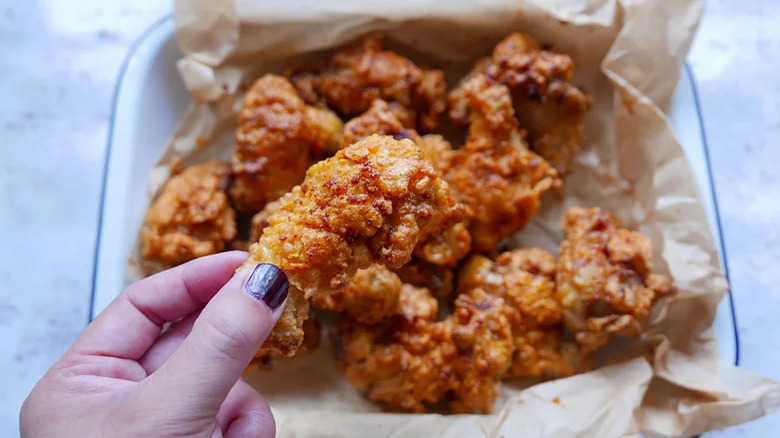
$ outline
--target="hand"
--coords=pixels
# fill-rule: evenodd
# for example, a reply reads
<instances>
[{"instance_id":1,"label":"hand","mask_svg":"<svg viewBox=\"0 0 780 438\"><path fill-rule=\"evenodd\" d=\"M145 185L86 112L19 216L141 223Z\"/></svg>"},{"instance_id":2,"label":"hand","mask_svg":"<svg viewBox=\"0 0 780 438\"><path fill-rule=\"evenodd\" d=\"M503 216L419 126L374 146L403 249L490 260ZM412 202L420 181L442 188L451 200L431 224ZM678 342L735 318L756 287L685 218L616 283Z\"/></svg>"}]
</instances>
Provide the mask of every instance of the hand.
<instances>
[{"instance_id":1,"label":"hand","mask_svg":"<svg viewBox=\"0 0 780 438\"><path fill-rule=\"evenodd\" d=\"M240 377L276 322L284 306L288 287L286 275L273 265L263 264L233 273L248 257L244 252L230 252L198 259L130 285L90 324L67 352L40 380L23 405L20 418L22 437L271 437L275 435L275 425L268 403ZM164 323L174 322L164 331Z\"/></svg>"}]
</instances>

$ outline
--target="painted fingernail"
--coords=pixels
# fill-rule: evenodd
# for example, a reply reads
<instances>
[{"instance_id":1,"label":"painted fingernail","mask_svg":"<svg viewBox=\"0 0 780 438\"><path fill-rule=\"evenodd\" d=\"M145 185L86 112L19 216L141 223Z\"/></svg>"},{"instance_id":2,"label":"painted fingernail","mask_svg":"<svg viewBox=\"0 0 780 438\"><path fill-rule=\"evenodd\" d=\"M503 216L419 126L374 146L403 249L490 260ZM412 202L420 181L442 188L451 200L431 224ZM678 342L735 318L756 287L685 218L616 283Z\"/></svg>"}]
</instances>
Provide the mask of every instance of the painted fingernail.
<instances>
[{"instance_id":1,"label":"painted fingernail","mask_svg":"<svg viewBox=\"0 0 780 438\"><path fill-rule=\"evenodd\" d=\"M287 276L282 270L273 264L261 263L256 266L244 286L244 291L254 298L262 301L272 310L277 308L284 301L287 296L289 287Z\"/></svg>"}]
</instances>

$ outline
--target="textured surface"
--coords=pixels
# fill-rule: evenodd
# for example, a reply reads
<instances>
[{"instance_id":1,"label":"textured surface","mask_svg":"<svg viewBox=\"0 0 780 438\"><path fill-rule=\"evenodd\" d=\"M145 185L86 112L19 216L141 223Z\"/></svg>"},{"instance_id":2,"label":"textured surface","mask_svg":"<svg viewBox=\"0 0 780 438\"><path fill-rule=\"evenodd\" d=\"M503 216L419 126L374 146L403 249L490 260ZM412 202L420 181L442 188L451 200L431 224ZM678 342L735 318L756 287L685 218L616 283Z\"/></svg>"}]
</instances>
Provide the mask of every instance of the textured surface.
<instances>
[{"instance_id":1,"label":"textured surface","mask_svg":"<svg viewBox=\"0 0 780 438\"><path fill-rule=\"evenodd\" d=\"M171 4L154 0L120 0L110 3L92 0L78 2L5 0L0 7L0 130L0 231L4 237L0 250L0 352L0 437L17 437L18 406L37 380L82 330L87 317L101 179L113 88L118 69L130 45L156 18L166 13ZM773 55L780 51L780 6L777 2L741 2L737 0L711 0L689 58L698 81L730 265L741 340L741 365L780 380L780 351L771 344L780 336L776 315L780 300L780 274L775 268L780 262L780 200L780 177L776 169L780 154L775 140L780 134L780 65ZM706 436L719 438L773 436L780 425L780 414Z\"/></svg>"}]
</instances>

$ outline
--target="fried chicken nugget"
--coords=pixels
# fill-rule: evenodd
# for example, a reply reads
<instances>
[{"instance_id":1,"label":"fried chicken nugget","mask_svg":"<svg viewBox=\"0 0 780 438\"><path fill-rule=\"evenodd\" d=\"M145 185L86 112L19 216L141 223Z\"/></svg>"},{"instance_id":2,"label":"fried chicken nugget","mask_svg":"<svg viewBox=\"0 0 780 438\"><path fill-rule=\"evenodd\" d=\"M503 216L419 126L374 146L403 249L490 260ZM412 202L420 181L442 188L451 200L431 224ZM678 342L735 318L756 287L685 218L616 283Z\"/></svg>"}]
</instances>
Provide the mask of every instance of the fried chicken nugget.
<instances>
[{"instance_id":1,"label":"fried chicken nugget","mask_svg":"<svg viewBox=\"0 0 780 438\"><path fill-rule=\"evenodd\" d=\"M675 293L675 288L668 277L654 273L652 269L652 247L649 238L640 233L621 228L621 219L610 212L597 208L572 207L566 212L562 228L566 233L566 237L560 248L559 265L557 276L556 298L562 303L566 325L575 335L577 341L585 351L592 351L603 345L614 335L639 337L650 315L651 308L659 298Z\"/></svg>"},{"instance_id":2,"label":"fried chicken nugget","mask_svg":"<svg viewBox=\"0 0 780 438\"><path fill-rule=\"evenodd\" d=\"M302 343L295 353L295 356L312 352L319 347L321 339L321 328L319 323L311 313L304 321L302 327L303 335L303 339ZM258 369L270 369L272 366L272 359L282 356L277 351L263 347L255 354L249 366Z\"/></svg>"},{"instance_id":3,"label":"fried chicken nugget","mask_svg":"<svg viewBox=\"0 0 780 438\"><path fill-rule=\"evenodd\" d=\"M229 179L229 170L226 164L218 160L212 160L206 163L191 166L179 174L172 176L147 212L142 229L142 251L149 272L157 271L180 264L193 259L223 251L228 243L234 239L237 233L235 214L225 193Z\"/></svg>"},{"instance_id":4,"label":"fried chicken nugget","mask_svg":"<svg viewBox=\"0 0 780 438\"><path fill-rule=\"evenodd\" d=\"M456 209L446 184L436 173L413 142L406 140L398 141L386 136L370 136L340 151L333 157L309 167L305 181L281 198L278 210L270 217L259 241L250 248L251 255L246 264L273 263L287 274L291 287L282 319L275 327L266 343L268 348L276 348L283 356L292 354L302 341L301 325L308 312L308 299L315 295L332 293L345 287L358 269L365 269L374 261L392 269L400 267L408 261L417 242L439 232L453 221Z\"/></svg>"},{"instance_id":5,"label":"fried chicken nugget","mask_svg":"<svg viewBox=\"0 0 780 438\"><path fill-rule=\"evenodd\" d=\"M345 126L343 140L345 145L353 143L371 134L378 134L391 135L396 139L407 138L416 143L436 170L441 174L446 168L452 148L448 141L441 136L431 134L421 137L415 130L405 128L395 115L389 104L383 100L375 99L368 111L349 121ZM467 255L471 248L471 236L466 226L461 223L456 223L439 235L434 235L419 244L415 250L415 255L428 262L442 266L453 266Z\"/></svg>"},{"instance_id":6,"label":"fried chicken nugget","mask_svg":"<svg viewBox=\"0 0 780 438\"><path fill-rule=\"evenodd\" d=\"M504 299L507 305L518 312L507 315L512 324L514 351L511 365L507 372L506 377L555 377L570 376L585 369L586 358L579 351L576 344L564 340L561 305L555 298L556 261L552 255L539 248L524 248L502 253L494 262L484 256L476 255L470 258L458 276L458 291L462 294L479 288Z\"/></svg>"},{"instance_id":7,"label":"fried chicken nugget","mask_svg":"<svg viewBox=\"0 0 780 438\"><path fill-rule=\"evenodd\" d=\"M568 55L542 50L537 41L528 35L520 33L511 33L494 48L492 57L483 59L475 65L467 79L481 73L509 87L511 91L516 115L521 126L528 131L529 142L533 150L547 160L563 175L570 173L572 160L578 151L584 128L584 115L592 107L592 99L571 83L574 63ZM468 120L468 100L461 85L449 93L450 116L456 123L465 124Z\"/></svg>"},{"instance_id":8,"label":"fried chicken nugget","mask_svg":"<svg viewBox=\"0 0 780 438\"><path fill-rule=\"evenodd\" d=\"M312 300L312 305L318 309L344 312L361 324L375 324L389 316L394 314L402 287L402 283L399 277L382 265L373 264L367 268L359 270L354 275L347 286L341 290L327 294L316 294Z\"/></svg>"},{"instance_id":9,"label":"fried chicken nugget","mask_svg":"<svg viewBox=\"0 0 780 438\"><path fill-rule=\"evenodd\" d=\"M239 125L236 134L236 147L231 159L231 169L234 176L234 181L229 193L237 209L243 212L256 212L262 209L266 203L277 199L303 180L309 161L310 152L319 153L323 150L336 149L341 142L342 123L338 117L327 110L306 106L290 82L281 76L266 74L257 80L246 93L238 118Z\"/></svg>"},{"instance_id":10,"label":"fried chicken nugget","mask_svg":"<svg viewBox=\"0 0 780 438\"><path fill-rule=\"evenodd\" d=\"M523 138L523 133L517 126L508 88L492 80L487 75L476 75L462 86L469 101L471 123L465 148L452 153L444 178L451 186L454 198L466 207L473 248L478 251L492 251L500 240L522 229L530 220L540 206L540 197L548 190L560 187L561 182L556 171L541 157L529 150Z\"/></svg>"},{"instance_id":11,"label":"fried chicken nugget","mask_svg":"<svg viewBox=\"0 0 780 438\"><path fill-rule=\"evenodd\" d=\"M368 326L357 324L349 318L342 320L334 334L337 357L348 381L371 400L398 409L416 412L425 412L428 406L448 397L452 412L469 413L492 413L499 388L499 378L510 362L512 350L510 326L503 309L503 301L478 291L472 296L462 295L456 301L455 313L442 322L433 322L437 311L437 302L426 289L404 285L399 304L399 317L378 326Z\"/></svg>"},{"instance_id":12,"label":"fried chicken nugget","mask_svg":"<svg viewBox=\"0 0 780 438\"><path fill-rule=\"evenodd\" d=\"M374 37L366 37L357 45L340 51L328 60L292 68L288 74L304 99L310 104L323 102L344 116L355 116L367 110L375 99L382 99L391 103L398 118L408 127L430 132L439 129L440 118L446 109L446 78L441 70L422 69L406 58L392 51L384 50L381 39Z\"/></svg>"}]
</instances>

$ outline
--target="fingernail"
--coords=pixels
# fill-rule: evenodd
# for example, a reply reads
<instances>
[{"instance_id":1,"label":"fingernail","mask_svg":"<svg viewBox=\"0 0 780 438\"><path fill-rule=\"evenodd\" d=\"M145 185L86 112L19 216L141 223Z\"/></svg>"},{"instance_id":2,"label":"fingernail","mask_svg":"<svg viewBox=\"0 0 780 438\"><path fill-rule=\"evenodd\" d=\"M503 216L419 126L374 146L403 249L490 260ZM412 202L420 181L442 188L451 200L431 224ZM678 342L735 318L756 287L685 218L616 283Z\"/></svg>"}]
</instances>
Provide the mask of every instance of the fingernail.
<instances>
[{"instance_id":1,"label":"fingernail","mask_svg":"<svg viewBox=\"0 0 780 438\"><path fill-rule=\"evenodd\" d=\"M277 308L287 297L289 285L287 276L282 270L273 264L261 263L256 266L244 286L244 291L254 298L263 301L267 306L273 310Z\"/></svg>"}]
</instances>

